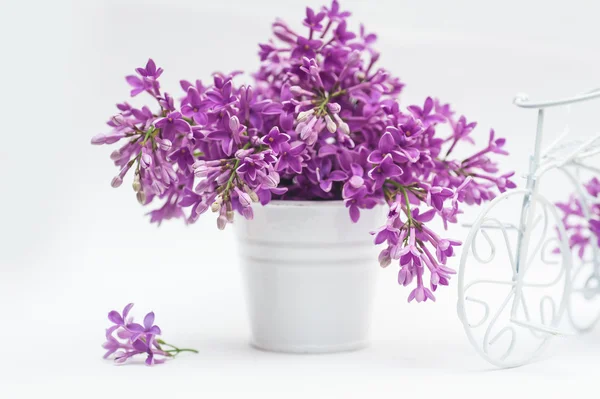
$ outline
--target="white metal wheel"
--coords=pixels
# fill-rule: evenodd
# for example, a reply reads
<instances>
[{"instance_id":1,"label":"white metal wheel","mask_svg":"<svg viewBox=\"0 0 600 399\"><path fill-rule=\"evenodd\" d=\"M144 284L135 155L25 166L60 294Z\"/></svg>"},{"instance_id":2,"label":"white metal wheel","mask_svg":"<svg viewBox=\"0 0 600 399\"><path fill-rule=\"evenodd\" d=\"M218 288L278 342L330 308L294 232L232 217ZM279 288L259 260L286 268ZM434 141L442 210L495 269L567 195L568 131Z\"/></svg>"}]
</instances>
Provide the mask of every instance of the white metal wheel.
<instances>
[{"instance_id":1,"label":"white metal wheel","mask_svg":"<svg viewBox=\"0 0 600 399\"><path fill-rule=\"evenodd\" d=\"M543 197L527 190L512 190L496 198L487 206L474 223L463 247L458 274L458 314L471 344L483 358L498 367L515 367L531 361L540 353L550 337L560 334L559 324L566 305L565 299L569 290L570 278L571 256L561 220L554 205Z\"/></svg>"}]
</instances>

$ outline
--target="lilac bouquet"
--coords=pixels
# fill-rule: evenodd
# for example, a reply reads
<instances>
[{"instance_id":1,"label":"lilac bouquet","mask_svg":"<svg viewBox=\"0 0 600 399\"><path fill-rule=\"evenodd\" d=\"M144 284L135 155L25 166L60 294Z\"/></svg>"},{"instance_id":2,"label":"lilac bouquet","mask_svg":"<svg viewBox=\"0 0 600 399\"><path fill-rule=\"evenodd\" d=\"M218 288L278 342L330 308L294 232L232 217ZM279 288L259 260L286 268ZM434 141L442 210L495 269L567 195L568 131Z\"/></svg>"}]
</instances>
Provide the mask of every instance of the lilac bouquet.
<instances>
[{"instance_id":1,"label":"lilac bouquet","mask_svg":"<svg viewBox=\"0 0 600 399\"><path fill-rule=\"evenodd\" d=\"M183 352L188 352L199 353L193 349L181 349L169 344L158 338L161 333L160 326L154 325L155 317L154 311L146 314L142 325L134 322L133 317L128 316L134 303L130 303L123 309L122 314L114 310L108 313L108 318L113 325L106 330L106 342L102 345L107 351L104 356L105 359L112 357L116 363L121 364L136 355L145 355L146 359L145 363L149 366L162 363L167 359L175 356Z\"/></svg>"},{"instance_id":2,"label":"lilac bouquet","mask_svg":"<svg viewBox=\"0 0 600 399\"><path fill-rule=\"evenodd\" d=\"M588 220L584 213L581 201L576 195L571 195L568 201L564 203L556 203L557 207L563 212L563 222L568 238L570 247L572 251L577 253L580 259L583 259L587 249L594 245L600 246L600 204L595 204L592 208L592 219ZM585 191L593 198L600 198L600 180L595 177L586 184L584 184ZM557 248L555 252L561 252Z\"/></svg>"},{"instance_id":3,"label":"lilac bouquet","mask_svg":"<svg viewBox=\"0 0 600 399\"><path fill-rule=\"evenodd\" d=\"M384 225L375 233L375 244L386 244L378 259L382 267L399 260L398 282L405 286L416 284L408 298L419 302L434 298L433 291L440 285L446 285L454 271L445 264L460 242L442 238L430 228L430 221L437 216L445 225L456 222L460 204L479 204L516 185L509 179L513 173L500 174L492 156L506 155L504 139L496 137L492 129L486 144L464 159L453 158L456 147L463 143L473 144L472 134L477 124L455 115L450 106L430 97L421 105L400 106L398 100L404 84L383 68L376 67L380 54L373 48L377 36L361 27L356 33L347 26L348 13L335 1L317 12L308 7L300 31L279 20L273 24L273 40L259 45L260 67L253 75L253 85L236 85L233 80L240 72L214 74L212 83L181 81L184 96L177 101L161 89L159 79L163 71L152 59L125 80L132 86L131 96L146 93L157 102L155 110L145 106L139 109L125 103L118 104L119 113L109 120L110 133L97 135L92 140L93 144L125 143L110 156L121 172L112 180L112 187L119 187L130 170L133 175L133 188L140 204L162 203L150 213L152 223L178 217L191 224L210 208L217 216L217 225L220 230L233 221L236 212L248 219L253 219L252 203L266 205L272 200L343 200L354 223L359 219L361 211L387 202L390 211ZM426 269L429 273L428 288L424 281Z\"/></svg>"}]
</instances>

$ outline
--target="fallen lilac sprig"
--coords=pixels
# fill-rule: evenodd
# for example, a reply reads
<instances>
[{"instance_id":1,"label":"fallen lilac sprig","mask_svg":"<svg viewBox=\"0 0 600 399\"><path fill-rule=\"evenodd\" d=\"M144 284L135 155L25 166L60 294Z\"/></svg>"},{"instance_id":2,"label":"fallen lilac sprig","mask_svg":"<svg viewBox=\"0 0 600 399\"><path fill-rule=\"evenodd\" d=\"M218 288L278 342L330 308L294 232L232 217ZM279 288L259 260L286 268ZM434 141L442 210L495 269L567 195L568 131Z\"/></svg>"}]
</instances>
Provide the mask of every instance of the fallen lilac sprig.
<instances>
[{"instance_id":1,"label":"fallen lilac sprig","mask_svg":"<svg viewBox=\"0 0 600 399\"><path fill-rule=\"evenodd\" d=\"M432 218L439 218L445 226L458 220L462 204L479 205L494 198L498 193L515 187L511 173L500 173L494 157L507 154L505 139L497 137L492 129L484 147L473 149L471 157L455 158L455 150L464 144L474 144L476 123L456 114L449 105L429 96L422 104L401 106L399 102L404 83L387 70L378 66L380 54L374 47L376 36L362 26L354 33L346 22L350 15L334 0L330 6L315 10L307 8L299 30L278 19L272 25L273 38L259 45L260 68L252 74L254 86L234 84L233 79L239 73L215 74L211 82L181 81L182 94L179 101L160 89L159 78L163 71L152 59L126 79L132 88L131 96L146 93L156 105L135 108L127 103L118 104L119 113L108 120L113 132L94 136L92 144L125 143L110 155L119 171L110 184L119 187L127 174L133 174L132 186L138 201L144 205L160 202L159 208L150 212L152 223L179 217L192 224L209 209L216 214L217 228L222 229L233 222L236 212L247 219L253 219L253 204L267 205L271 200L343 200L352 221L357 222L362 211L386 203L390 208L386 224L375 233L375 243L385 245L379 256L380 264L385 267L395 260L399 266L398 282L405 286L414 285L408 300L425 301L435 299L433 293L439 285L447 285L454 271L446 264L460 241L441 237L429 227Z\"/></svg>"},{"instance_id":2,"label":"fallen lilac sprig","mask_svg":"<svg viewBox=\"0 0 600 399\"><path fill-rule=\"evenodd\" d=\"M198 353L198 351L193 349L182 349L167 343L157 337L161 334L161 329L154 322L155 316L153 312L148 313L144 319L143 326L134 322L133 317L129 317L129 313L134 304L131 303L124 307L122 314L114 310L108 313L108 319L114 324L106 330L106 342L101 346L108 351L104 355L105 360L112 356L117 364L121 364L136 355L147 355L145 363L149 366L162 363L167 359L174 357L182 352L189 352ZM169 349L163 349L162 345L171 348Z\"/></svg>"}]
</instances>

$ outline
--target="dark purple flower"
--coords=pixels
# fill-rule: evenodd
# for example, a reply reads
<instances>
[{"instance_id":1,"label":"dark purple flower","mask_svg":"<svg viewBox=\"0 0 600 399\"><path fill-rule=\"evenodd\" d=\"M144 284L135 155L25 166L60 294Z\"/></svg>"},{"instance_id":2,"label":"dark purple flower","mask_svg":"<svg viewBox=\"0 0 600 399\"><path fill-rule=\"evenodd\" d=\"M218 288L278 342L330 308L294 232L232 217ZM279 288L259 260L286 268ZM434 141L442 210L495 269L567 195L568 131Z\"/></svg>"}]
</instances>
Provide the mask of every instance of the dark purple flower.
<instances>
[{"instance_id":1,"label":"dark purple flower","mask_svg":"<svg viewBox=\"0 0 600 399\"><path fill-rule=\"evenodd\" d=\"M146 68L136 68L136 71L142 76L146 78L150 78L155 80L159 78L163 71L163 69L161 68L157 68L155 62L151 59L149 59L145 67Z\"/></svg>"},{"instance_id":2,"label":"dark purple flower","mask_svg":"<svg viewBox=\"0 0 600 399\"><path fill-rule=\"evenodd\" d=\"M240 165L237 170L238 173L246 175L252 181L256 180L258 172L266 168L268 163L264 159L265 154L261 153L257 154L254 154L244 157Z\"/></svg>"},{"instance_id":3,"label":"dark purple flower","mask_svg":"<svg viewBox=\"0 0 600 399\"><path fill-rule=\"evenodd\" d=\"M382 163L385 158L387 157L391 158L394 162L400 163L404 163L408 160L407 156L402 152L398 148L394 139L390 132L387 132L381 136L378 145L378 149L370 153L368 160L371 163L377 164Z\"/></svg>"},{"instance_id":4,"label":"dark purple flower","mask_svg":"<svg viewBox=\"0 0 600 399\"><path fill-rule=\"evenodd\" d=\"M339 3L337 0L333 0L330 8L324 7L323 8L327 15L327 17L333 20L340 20L346 18L351 15L351 13L347 11L340 11L340 8Z\"/></svg>"},{"instance_id":5,"label":"dark purple flower","mask_svg":"<svg viewBox=\"0 0 600 399\"><path fill-rule=\"evenodd\" d=\"M450 198L454 195L453 191L445 187L441 187L437 186L438 187L433 187L428 190L427 195L427 204L432 207L439 211L443 210L443 205L445 200Z\"/></svg>"},{"instance_id":6,"label":"dark purple flower","mask_svg":"<svg viewBox=\"0 0 600 399\"><path fill-rule=\"evenodd\" d=\"M353 39L357 36L354 33L347 30L347 25L345 20L344 20L340 22L335 30L334 34L337 40L338 40L343 44L344 44L348 41Z\"/></svg>"},{"instance_id":7,"label":"dark purple flower","mask_svg":"<svg viewBox=\"0 0 600 399\"><path fill-rule=\"evenodd\" d=\"M414 105L408 106L408 110L426 126L433 123L443 122L446 118L435 113L434 106L434 102L431 97L427 97L424 104L422 108L418 106Z\"/></svg>"},{"instance_id":8,"label":"dark purple flower","mask_svg":"<svg viewBox=\"0 0 600 399\"><path fill-rule=\"evenodd\" d=\"M375 184L375 188L381 188L386 179L399 176L403 174L403 170L398 165L394 164L391 157L384 157L383 161L379 164L374 166L368 173L369 177L374 180Z\"/></svg>"},{"instance_id":9,"label":"dark purple flower","mask_svg":"<svg viewBox=\"0 0 600 399\"><path fill-rule=\"evenodd\" d=\"M344 203L347 208L349 208L349 213L351 220L355 223L359 220L360 216L360 209L370 209L377 205L378 200L369 194L367 188L363 186L363 187L354 192L352 196L344 199Z\"/></svg>"},{"instance_id":10,"label":"dark purple flower","mask_svg":"<svg viewBox=\"0 0 600 399\"><path fill-rule=\"evenodd\" d=\"M299 142L293 143L293 146L286 142L281 145L281 150L279 155L279 159L276 164L275 169L278 171L292 171L296 173L302 173L302 154L305 150L307 144Z\"/></svg>"},{"instance_id":11,"label":"dark purple flower","mask_svg":"<svg viewBox=\"0 0 600 399\"><path fill-rule=\"evenodd\" d=\"M201 101L200 95L198 91L194 86L190 86L188 90L188 94L187 99L188 103L182 106L181 111L184 116L191 118L197 123L203 125L207 123L208 119L206 113L203 111L206 104Z\"/></svg>"},{"instance_id":12,"label":"dark purple flower","mask_svg":"<svg viewBox=\"0 0 600 399\"><path fill-rule=\"evenodd\" d=\"M132 337L132 341L136 340L143 335L160 335L161 331L159 327L154 324L155 316L153 312L149 312L145 317L143 326L139 324L135 323L131 323L126 326L128 330L134 333Z\"/></svg>"},{"instance_id":13,"label":"dark purple flower","mask_svg":"<svg viewBox=\"0 0 600 399\"><path fill-rule=\"evenodd\" d=\"M397 244L399 236L400 229L394 227L390 225L383 225L379 230L371 232L372 235L375 235L374 243L377 245L382 243L387 242L391 244Z\"/></svg>"},{"instance_id":14,"label":"dark purple flower","mask_svg":"<svg viewBox=\"0 0 600 399\"><path fill-rule=\"evenodd\" d=\"M191 127L186 121L182 119L182 114L179 112L171 112L165 117L161 118L156 121L155 126L161 129L163 137L173 141L177 133L191 133Z\"/></svg>"},{"instance_id":15,"label":"dark purple flower","mask_svg":"<svg viewBox=\"0 0 600 399\"><path fill-rule=\"evenodd\" d=\"M133 306L133 303L129 303L129 304L125 306L121 314L114 310L108 313L108 319L113 323L118 326L122 326L126 324L128 319L128 315L130 311Z\"/></svg>"},{"instance_id":16,"label":"dark purple flower","mask_svg":"<svg viewBox=\"0 0 600 399\"><path fill-rule=\"evenodd\" d=\"M150 91L154 95L159 95L159 86L157 81L158 77L162 74L163 70L162 68L157 68L153 60L149 59L145 68L136 68L136 72L142 77L140 78L134 75L127 76L126 80L133 88L131 92L131 96L135 96L144 91Z\"/></svg>"},{"instance_id":17,"label":"dark purple flower","mask_svg":"<svg viewBox=\"0 0 600 399\"><path fill-rule=\"evenodd\" d=\"M306 17L303 22L303 25L308 27L313 30L318 31L322 30L322 25L319 23L326 17L324 12L315 13L310 7L306 7Z\"/></svg>"},{"instance_id":18,"label":"dark purple flower","mask_svg":"<svg viewBox=\"0 0 600 399\"><path fill-rule=\"evenodd\" d=\"M598 178L594 177L594 178L590 180L587 184L584 185L588 193L593 197L599 197L600 195L600 181Z\"/></svg>"},{"instance_id":19,"label":"dark purple flower","mask_svg":"<svg viewBox=\"0 0 600 399\"><path fill-rule=\"evenodd\" d=\"M274 126L269 132L268 134L261 139L262 143L270 147L276 155L280 153L282 145L290 140L290 136L284 133L280 132L278 127Z\"/></svg>"},{"instance_id":20,"label":"dark purple flower","mask_svg":"<svg viewBox=\"0 0 600 399\"><path fill-rule=\"evenodd\" d=\"M348 179L348 175L344 171L338 170L332 170L332 162L330 158L325 158L320 162L320 166L316 168L317 179L319 183L320 188L326 192L330 192L333 186L333 182L337 182L344 181Z\"/></svg>"},{"instance_id":21,"label":"dark purple flower","mask_svg":"<svg viewBox=\"0 0 600 399\"><path fill-rule=\"evenodd\" d=\"M176 162L178 164L179 168L185 170L194 163L194 159L188 147L183 147L173 151L169 153L167 159L172 162Z\"/></svg>"},{"instance_id":22,"label":"dark purple flower","mask_svg":"<svg viewBox=\"0 0 600 399\"><path fill-rule=\"evenodd\" d=\"M291 57L300 59L301 57L314 58L315 56L315 51L321 47L323 41L316 39L309 39L299 36L297 39L297 43L294 49L291 54Z\"/></svg>"},{"instance_id":23,"label":"dark purple flower","mask_svg":"<svg viewBox=\"0 0 600 399\"><path fill-rule=\"evenodd\" d=\"M147 90L152 90L152 83L142 79L134 75L130 75L126 77L127 83L133 87L130 93L131 96L133 97Z\"/></svg>"}]
</instances>

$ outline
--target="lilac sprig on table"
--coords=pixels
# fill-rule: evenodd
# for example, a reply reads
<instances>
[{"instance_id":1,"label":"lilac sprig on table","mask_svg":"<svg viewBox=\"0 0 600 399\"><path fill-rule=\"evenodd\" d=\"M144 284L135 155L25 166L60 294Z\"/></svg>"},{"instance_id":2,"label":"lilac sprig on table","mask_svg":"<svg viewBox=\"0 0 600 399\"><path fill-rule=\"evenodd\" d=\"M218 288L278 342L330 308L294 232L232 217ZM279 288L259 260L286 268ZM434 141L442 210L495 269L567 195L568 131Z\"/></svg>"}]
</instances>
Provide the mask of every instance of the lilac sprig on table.
<instances>
[{"instance_id":1,"label":"lilac sprig on table","mask_svg":"<svg viewBox=\"0 0 600 399\"><path fill-rule=\"evenodd\" d=\"M600 248L600 202L591 206L591 219L587 219L582 206L581 199L575 195L571 195L568 201L564 203L560 202L555 205L563 212L563 217L562 221L567 234L570 248L577 253L580 259L584 259L587 249L596 244ZM585 190L590 197L596 199L600 199L600 180L596 176L584 185ZM559 248L554 251L559 254Z\"/></svg>"},{"instance_id":2,"label":"lilac sprig on table","mask_svg":"<svg viewBox=\"0 0 600 399\"><path fill-rule=\"evenodd\" d=\"M153 312L148 313L145 317L142 325L135 323L133 318L128 315L134 304L130 303L123 309L122 314L114 310L108 314L108 319L114 324L106 330L106 342L102 345L107 351L104 356L105 359L112 357L116 363L120 364L137 355L142 355L146 356L145 363L150 366L154 364L158 364L163 363L166 359L174 357L182 352L188 352L199 353L193 349L182 349L169 344L158 338L161 333L161 328L154 324L155 316Z\"/></svg>"},{"instance_id":3,"label":"lilac sprig on table","mask_svg":"<svg viewBox=\"0 0 600 399\"><path fill-rule=\"evenodd\" d=\"M236 212L248 219L253 219L252 203L268 204L271 200L343 200L354 223L359 220L361 211L386 202L390 209L385 225L375 232L375 243L386 244L379 257L382 267L396 260L400 266L398 280L403 285L416 285L408 297L419 302L434 298L433 291L440 285L446 285L454 271L446 265L459 241L440 237L430 226L435 216L446 224L457 222L461 204L479 204L516 185L510 179L513 173L501 174L493 158L497 155L506 155L504 138L496 138L492 129L486 145L465 158L455 158L455 150L464 143L472 144L476 123L455 115L450 106L430 97L421 105L399 106L399 96L405 84L377 64L381 54L373 47L377 37L361 26L358 32L351 31L346 21L351 14L334 2L318 11L308 8L299 30L278 19L273 25L273 39L259 46L260 67L253 75L254 85L236 85L233 80L239 73L215 74L211 83L181 81L184 96L178 101L160 89L159 78L163 71L151 60L126 80L132 87L131 96L148 93L156 102L154 110L146 106L138 109L126 103L118 104L119 113L110 119L111 133L94 137L93 144L125 143L110 156L121 170L111 183L117 188L129 172L133 170L133 187L139 202L145 205L160 202L162 206L150 212L152 223L179 217L191 224L210 208L216 215L219 230L232 223Z\"/></svg>"}]
</instances>

